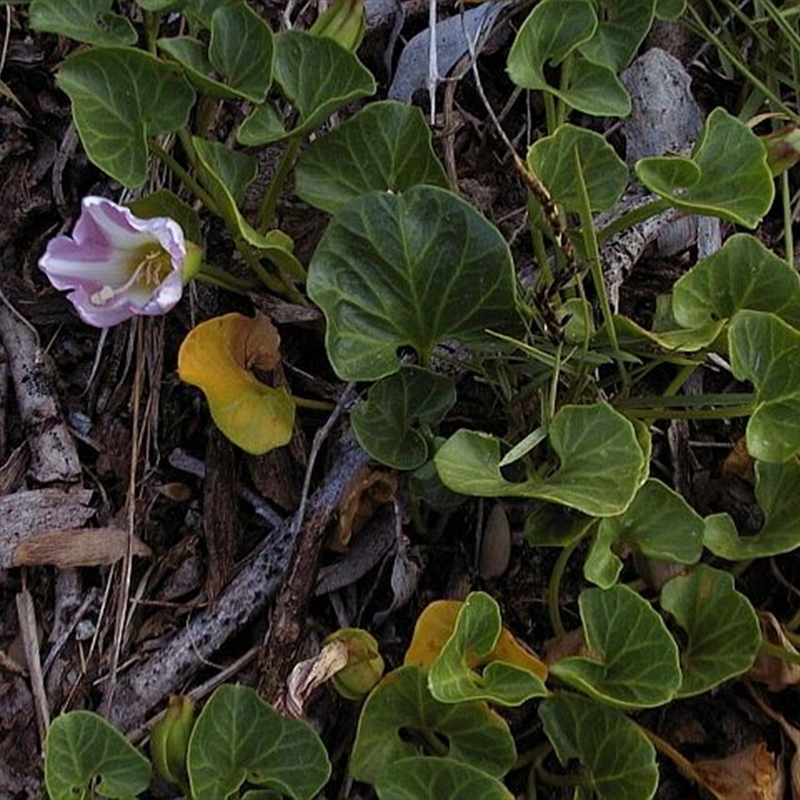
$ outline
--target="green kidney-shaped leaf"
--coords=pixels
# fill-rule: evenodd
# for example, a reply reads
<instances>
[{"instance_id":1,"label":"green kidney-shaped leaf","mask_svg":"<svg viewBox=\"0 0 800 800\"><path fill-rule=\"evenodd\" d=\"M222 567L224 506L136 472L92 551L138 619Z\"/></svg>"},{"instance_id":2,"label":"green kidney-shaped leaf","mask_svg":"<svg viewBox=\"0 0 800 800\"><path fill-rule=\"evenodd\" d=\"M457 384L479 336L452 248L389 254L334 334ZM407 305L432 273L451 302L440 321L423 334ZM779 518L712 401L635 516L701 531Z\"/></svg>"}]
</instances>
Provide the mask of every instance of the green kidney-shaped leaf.
<instances>
[{"instance_id":1,"label":"green kidney-shaped leaf","mask_svg":"<svg viewBox=\"0 0 800 800\"><path fill-rule=\"evenodd\" d=\"M580 52L590 61L601 64L618 73L629 64L651 27L654 16L656 0L600 0L598 4L598 26L593 36L579 47Z\"/></svg>"},{"instance_id":2,"label":"green kidney-shaped leaf","mask_svg":"<svg viewBox=\"0 0 800 800\"><path fill-rule=\"evenodd\" d=\"M587 589L580 594L579 604L587 652L586 656L567 657L551 666L551 674L607 704L623 707L653 707L669 702L675 695L681 684L678 648L662 619L644 598L626 586L619 585L606 589Z\"/></svg>"},{"instance_id":3,"label":"green kidney-shaped leaf","mask_svg":"<svg viewBox=\"0 0 800 800\"><path fill-rule=\"evenodd\" d=\"M469 765L493 777L502 777L513 765L516 759L514 741L505 721L479 700L447 705L436 701L428 690L426 672L417 667L405 666L390 672L367 698L361 713L350 763L350 773L355 779L375 784L397 760L423 754L407 733L416 731L425 736L441 737L448 742L447 758Z\"/></svg>"},{"instance_id":4,"label":"green kidney-shaped leaf","mask_svg":"<svg viewBox=\"0 0 800 800\"><path fill-rule=\"evenodd\" d=\"M430 131L419 108L392 101L372 103L328 134L316 140L298 162L295 174L295 189L298 195L308 203L332 214L353 197L372 191L381 190L398 193L418 184L427 184L448 188L447 177L431 146Z\"/></svg>"},{"instance_id":5,"label":"green kidney-shaped leaf","mask_svg":"<svg viewBox=\"0 0 800 800\"><path fill-rule=\"evenodd\" d=\"M755 494L757 503L764 516L764 524L757 534L739 537L733 520L726 514L718 514L707 517L705 521L705 545L713 553L719 557L732 561L740 561L767 557L792 551L800 545L800 526L796 523L800 516L800 464L797 459L791 459L783 463L756 462L755 468L756 480Z\"/></svg>"},{"instance_id":6,"label":"green kidney-shaped leaf","mask_svg":"<svg viewBox=\"0 0 800 800\"><path fill-rule=\"evenodd\" d=\"M708 116L693 151L691 160L699 171L699 176L686 165L687 160L682 158L657 157L640 159L635 166L637 177L652 191L668 200L672 205L695 213L716 216L751 228L755 227L771 206L774 196L774 185L763 144L750 128L719 106ZM690 185L684 182L692 175L696 176Z\"/></svg>"},{"instance_id":7,"label":"green kidney-shaped leaf","mask_svg":"<svg viewBox=\"0 0 800 800\"><path fill-rule=\"evenodd\" d=\"M428 459L428 439L417 427L417 423L428 426L437 425L456 402L455 386L450 378L419 367L405 366L396 373L380 379L370 387L367 400L355 407L350 415L354 434L365 451L376 460L390 467L407 470L416 469Z\"/></svg>"},{"instance_id":8,"label":"green kidney-shaped leaf","mask_svg":"<svg viewBox=\"0 0 800 800\"><path fill-rule=\"evenodd\" d=\"M601 520L590 552L584 564L584 576L604 589L616 583L623 563L616 552L636 551L648 557L681 564L697 563L702 553L705 526L703 518L695 512L681 496L661 482L651 478L640 488L631 504L623 514Z\"/></svg>"},{"instance_id":9,"label":"green kidney-shaped leaf","mask_svg":"<svg viewBox=\"0 0 800 800\"><path fill-rule=\"evenodd\" d=\"M75 125L90 160L109 175L127 187L138 187L145 181L147 174L148 136L176 131L186 125L195 97L194 92L176 66L165 63L144 52L124 47L97 47L70 55L63 64L58 74L57 84L71 98Z\"/></svg>"},{"instance_id":10,"label":"green kidney-shaped leaf","mask_svg":"<svg viewBox=\"0 0 800 800\"><path fill-rule=\"evenodd\" d=\"M692 696L709 690L722 682L745 672L754 664L761 642L761 633L758 618L749 600L735 589L733 575L702 564L696 566L689 574L675 577L666 583L661 593L661 607L672 615L687 635L688 644L681 653L683 681L678 692L679 697Z\"/></svg>"},{"instance_id":11,"label":"green kidney-shaped leaf","mask_svg":"<svg viewBox=\"0 0 800 800\"><path fill-rule=\"evenodd\" d=\"M596 522L596 518L576 511L570 508L552 503L533 500L530 504L530 509L525 520L524 534L527 542L532 546L550 546L565 547L581 538Z\"/></svg>"},{"instance_id":12,"label":"green kidney-shaped leaf","mask_svg":"<svg viewBox=\"0 0 800 800\"><path fill-rule=\"evenodd\" d=\"M189 36L161 38L158 42L158 47L181 64L190 80L200 91L213 97L245 99L262 104L271 85L274 53L272 32L269 27L245 2L217 4L210 18L211 39L208 46L200 40Z\"/></svg>"},{"instance_id":13,"label":"green kidney-shaped leaf","mask_svg":"<svg viewBox=\"0 0 800 800\"><path fill-rule=\"evenodd\" d=\"M113 0L32 0L29 9L29 20L31 28L36 31L55 33L77 41L95 45L131 45L136 43L138 36L131 22L120 15L111 13Z\"/></svg>"},{"instance_id":14,"label":"green kidney-shaped leaf","mask_svg":"<svg viewBox=\"0 0 800 800\"><path fill-rule=\"evenodd\" d=\"M387 770L376 780L376 789L380 800L467 800L513 800L514 796L495 778L466 763L447 758L420 756L401 759L388 766Z\"/></svg>"},{"instance_id":15,"label":"green kidney-shaped leaf","mask_svg":"<svg viewBox=\"0 0 800 800\"><path fill-rule=\"evenodd\" d=\"M228 84L245 98L257 103L263 102L272 82L272 74L274 50L272 32L264 20L245 3L224 3L218 5L211 17L211 37L208 50L209 61L218 73L225 77Z\"/></svg>"},{"instance_id":16,"label":"green kidney-shaped leaf","mask_svg":"<svg viewBox=\"0 0 800 800\"><path fill-rule=\"evenodd\" d=\"M589 786L601 800L648 800L654 796L658 785L658 773L654 748L646 737L622 712L580 696L563 692L546 697L538 710L545 731L564 767L570 760L577 759L584 765Z\"/></svg>"},{"instance_id":17,"label":"green kidney-shaped leaf","mask_svg":"<svg viewBox=\"0 0 800 800\"><path fill-rule=\"evenodd\" d=\"M267 126L258 110L240 126L237 138L240 143L248 145L260 145L291 136L301 136L318 127L335 111L353 101L374 94L376 88L374 78L354 54L329 37L317 36L295 28L275 36L275 53L274 78L284 95L299 113L300 121L294 129L278 133L275 113L269 113Z\"/></svg>"},{"instance_id":18,"label":"green kidney-shaped leaf","mask_svg":"<svg viewBox=\"0 0 800 800\"><path fill-rule=\"evenodd\" d=\"M531 12L518 32L508 57L508 72L513 82L524 88L547 91L558 97L566 104L585 113L602 116L626 116L630 111L630 97L612 69L577 55L576 50L593 37L598 27L597 15L591 0L576 0L566 3L556 0L543 0ZM545 68L562 64L568 57L572 57L568 69L569 79L566 85L549 81Z\"/></svg>"},{"instance_id":19,"label":"green kidney-shaped leaf","mask_svg":"<svg viewBox=\"0 0 800 800\"><path fill-rule=\"evenodd\" d=\"M45 748L45 781L50 800L89 800L97 794L111 798L133 798L147 788L150 780L151 768L147 759L125 739L123 735L97 714L87 711L71 711L56 718L49 727Z\"/></svg>"},{"instance_id":20,"label":"green kidney-shaped leaf","mask_svg":"<svg viewBox=\"0 0 800 800\"><path fill-rule=\"evenodd\" d=\"M698 328L709 323L732 318L736 312L744 309L771 312L796 328L800 328L800 278L795 270L783 259L777 257L756 238L748 234L735 234L726 241L722 248L699 262L674 284L672 299L672 311L677 322L685 328Z\"/></svg>"},{"instance_id":21,"label":"green kidney-shaped leaf","mask_svg":"<svg viewBox=\"0 0 800 800\"><path fill-rule=\"evenodd\" d=\"M255 158L244 153L230 150L221 143L213 141L203 140L193 137L194 146L201 151L202 163L208 169L212 170L225 186L235 203L240 204L249 185L256 179L258 171L258 165Z\"/></svg>"},{"instance_id":22,"label":"green kidney-shaped leaf","mask_svg":"<svg viewBox=\"0 0 800 800\"><path fill-rule=\"evenodd\" d=\"M431 693L436 700L447 703L459 703L469 700L484 700L506 706L517 706L532 698L547 695L547 690L542 680L530 671L503 661L493 661L485 666L481 675L472 668L476 661L483 661L493 652L501 633L502 623L499 605L489 594L474 591L468 596L459 612L453 632L431 667L428 682Z\"/></svg>"},{"instance_id":23,"label":"green kidney-shaped leaf","mask_svg":"<svg viewBox=\"0 0 800 800\"><path fill-rule=\"evenodd\" d=\"M754 458L769 462L780 462L788 460L800 450L800 331L788 325L773 314L754 311L740 311L733 318L728 333L732 372L737 378L752 382L756 388L756 406L748 422L746 432L747 450Z\"/></svg>"},{"instance_id":24,"label":"green kidney-shaped leaf","mask_svg":"<svg viewBox=\"0 0 800 800\"><path fill-rule=\"evenodd\" d=\"M401 363L396 350L404 345L414 348L424 365L429 362L434 346L449 336L470 343L477 341L496 342L484 331L517 325L514 270L508 246L497 229L469 205L447 190L430 186L414 186L400 196L376 191L353 199L334 215L310 263L307 290L310 298L323 310L327 320L326 347L334 369L343 380L374 380L397 371Z\"/></svg>"},{"instance_id":25,"label":"green kidney-shaped leaf","mask_svg":"<svg viewBox=\"0 0 800 800\"><path fill-rule=\"evenodd\" d=\"M286 719L266 703L249 687L226 684L216 690L199 715L189 742L187 765L193 797L197 800L222 800L235 795L244 782L275 790L295 800L311 800L328 780L331 768L324 746L315 732L303 721Z\"/></svg>"},{"instance_id":26,"label":"green kidney-shaped leaf","mask_svg":"<svg viewBox=\"0 0 800 800\"><path fill-rule=\"evenodd\" d=\"M259 250L271 261L290 275L301 280L305 277L303 267L293 253L293 242L287 235L278 230L272 230L264 234L259 233L245 220L238 208L233 191L243 192L249 182L252 173L251 160L249 156L228 151L221 144L193 137L192 141L196 152L203 183L219 206L222 215L241 238Z\"/></svg>"},{"instance_id":27,"label":"green kidney-shaped leaf","mask_svg":"<svg viewBox=\"0 0 800 800\"><path fill-rule=\"evenodd\" d=\"M595 211L608 210L618 201L627 183L629 169L600 134L565 123L554 134L537 140L528 151L527 161L531 169L543 182L557 202L569 211L577 211L582 205L582 197L575 166L575 151L577 150L585 180L591 209Z\"/></svg>"},{"instance_id":28,"label":"green kidney-shaped leaf","mask_svg":"<svg viewBox=\"0 0 800 800\"><path fill-rule=\"evenodd\" d=\"M609 406L601 403L589 406L564 406L556 413L549 431L550 446L559 459L559 468L545 479L537 476L518 483L506 480L500 472L500 440L489 435L462 429L448 439L435 455L435 464L443 483L454 491L469 495L494 497L501 496L536 498L566 505L593 516L612 516L623 512L631 502L643 478L644 458L633 424Z\"/></svg>"}]
</instances>

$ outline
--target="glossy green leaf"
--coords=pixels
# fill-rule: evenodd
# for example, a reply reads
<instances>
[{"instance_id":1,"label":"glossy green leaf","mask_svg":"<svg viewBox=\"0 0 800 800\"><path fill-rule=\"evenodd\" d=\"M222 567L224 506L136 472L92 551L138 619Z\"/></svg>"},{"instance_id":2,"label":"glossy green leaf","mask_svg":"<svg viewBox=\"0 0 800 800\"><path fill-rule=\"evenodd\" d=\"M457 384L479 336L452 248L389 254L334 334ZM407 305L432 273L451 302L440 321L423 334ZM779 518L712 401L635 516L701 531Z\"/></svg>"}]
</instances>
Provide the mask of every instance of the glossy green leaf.
<instances>
[{"instance_id":1,"label":"glossy green leaf","mask_svg":"<svg viewBox=\"0 0 800 800\"><path fill-rule=\"evenodd\" d=\"M656 0L599 0L597 7L599 23L594 35L580 46L579 50L588 60L605 66L618 73L627 66L635 55L653 23Z\"/></svg>"},{"instance_id":2,"label":"glossy green leaf","mask_svg":"<svg viewBox=\"0 0 800 800\"><path fill-rule=\"evenodd\" d=\"M77 41L95 45L130 45L136 43L138 36L131 22L122 16L111 12L113 0L32 0L29 9L29 22L32 29L39 32L55 33Z\"/></svg>"},{"instance_id":3,"label":"glossy green leaf","mask_svg":"<svg viewBox=\"0 0 800 800\"><path fill-rule=\"evenodd\" d=\"M674 20L682 15L686 5L686 0L657 0L655 13L659 19L668 20Z\"/></svg>"},{"instance_id":4,"label":"glossy green leaf","mask_svg":"<svg viewBox=\"0 0 800 800\"><path fill-rule=\"evenodd\" d=\"M279 141L287 136L284 124L283 117L277 108L270 102L266 102L255 109L251 115L244 121L237 131L236 139L240 145L256 147Z\"/></svg>"},{"instance_id":5,"label":"glossy green leaf","mask_svg":"<svg viewBox=\"0 0 800 800\"><path fill-rule=\"evenodd\" d=\"M274 50L272 32L264 20L244 2L218 4L211 17L211 37L208 50L209 61L216 71L225 78L229 86L245 98L257 103L263 102L271 85Z\"/></svg>"},{"instance_id":6,"label":"glossy green leaf","mask_svg":"<svg viewBox=\"0 0 800 800\"><path fill-rule=\"evenodd\" d=\"M546 695L547 691L543 681L530 671L503 661L492 661L484 666L481 674L472 668L476 662L483 662L494 650L503 629L499 604L489 595L482 592L471 592L458 613L454 630L431 667L428 682L431 693L436 700L447 703L459 703L469 700L484 700L504 706L517 706L530 699Z\"/></svg>"},{"instance_id":7,"label":"glossy green leaf","mask_svg":"<svg viewBox=\"0 0 800 800\"><path fill-rule=\"evenodd\" d=\"M136 0L136 4L144 10L146 11L159 12L170 9L176 9L182 7L186 0Z\"/></svg>"},{"instance_id":8,"label":"glossy green leaf","mask_svg":"<svg viewBox=\"0 0 800 800\"><path fill-rule=\"evenodd\" d=\"M634 427L630 421L607 405L596 404L589 406L563 406L556 414L551 425L548 440L559 461L559 468L546 477L533 476L519 483L506 480L501 473L499 465L501 459L500 440L490 435L468 430L461 430L449 438L436 454L435 463L443 483L454 491L469 495L494 497L501 496L536 498L566 505L593 516L612 516L623 512L632 500L643 478L644 460ZM608 469L607 464L614 464L614 470Z\"/></svg>"},{"instance_id":9,"label":"glossy green leaf","mask_svg":"<svg viewBox=\"0 0 800 800\"><path fill-rule=\"evenodd\" d=\"M697 327L653 332L640 326L632 320L623 316L614 316L614 325L619 347L624 352L644 355L651 358L655 347L668 354L673 353L680 363L684 363L682 353L693 353L712 345L724 328L724 321L709 322ZM604 325L598 333L595 341L595 345L611 345L607 329Z\"/></svg>"},{"instance_id":10,"label":"glossy green leaf","mask_svg":"<svg viewBox=\"0 0 800 800\"><path fill-rule=\"evenodd\" d=\"M429 186L414 186L401 195L373 192L349 201L331 220L310 263L307 290L310 298L322 309L327 319L326 348L335 371L343 380L374 380L397 371L401 363L397 351L401 346L413 347L423 364L429 363L434 346L450 336L469 343L482 342L493 345L497 340L484 332L514 325L519 321L515 306L515 277L509 248L499 231L476 210L447 190Z\"/></svg>"},{"instance_id":11,"label":"glossy green leaf","mask_svg":"<svg viewBox=\"0 0 800 800\"><path fill-rule=\"evenodd\" d=\"M774 197L774 185L763 144L750 128L719 106L707 118L690 159L681 156L642 158L635 165L636 174L648 189L668 200L672 205L695 213L716 216L751 228L755 227L770 208Z\"/></svg>"},{"instance_id":12,"label":"glossy green leaf","mask_svg":"<svg viewBox=\"0 0 800 800\"><path fill-rule=\"evenodd\" d=\"M393 763L401 759L425 754L420 743L429 735L447 741L447 758L467 764L493 777L502 777L513 765L516 759L514 741L505 721L480 700L447 705L436 701L428 690L426 672L414 666L405 666L390 672L368 697L362 710L350 763L350 774L357 780L375 784ZM407 734L414 731L419 732L416 740Z\"/></svg>"},{"instance_id":13,"label":"glossy green leaf","mask_svg":"<svg viewBox=\"0 0 800 800\"><path fill-rule=\"evenodd\" d=\"M586 534L597 521L595 517L580 513L571 508L553 503L533 500L530 505L530 509L525 519L524 533L526 541L532 546L549 546L564 547L576 541Z\"/></svg>"},{"instance_id":14,"label":"glossy green leaf","mask_svg":"<svg viewBox=\"0 0 800 800\"><path fill-rule=\"evenodd\" d=\"M726 514L718 514L707 517L705 521L705 546L717 556L732 561L741 561L772 556L792 551L800 546L800 526L796 523L800 516L800 464L797 459L791 459L783 463L756 462L755 468L756 480L755 494L757 503L764 516L764 524L757 534L739 537L733 520Z\"/></svg>"},{"instance_id":15,"label":"glossy green leaf","mask_svg":"<svg viewBox=\"0 0 800 800\"><path fill-rule=\"evenodd\" d=\"M125 739L123 735L97 714L87 711L71 711L54 719L48 731L45 747L45 783L51 800L92 800L96 793L108 798L133 798L147 788L150 780L151 768L147 759Z\"/></svg>"},{"instance_id":16,"label":"glossy green leaf","mask_svg":"<svg viewBox=\"0 0 800 800\"><path fill-rule=\"evenodd\" d=\"M622 712L580 696L562 692L548 697L540 704L539 713L545 731L564 767L573 759L579 759L585 770L584 776L599 800L648 800L654 796L658 785L658 772L654 748L644 734Z\"/></svg>"},{"instance_id":17,"label":"glossy green leaf","mask_svg":"<svg viewBox=\"0 0 800 800\"><path fill-rule=\"evenodd\" d=\"M585 180L590 206L593 211L602 211L611 208L620 198L628 181L628 168L601 134L566 123L559 127L554 134L537 140L528 151L527 162L533 173L539 177L548 189L557 203L568 211L578 211L582 203L575 163L575 151L577 150Z\"/></svg>"},{"instance_id":18,"label":"glossy green leaf","mask_svg":"<svg viewBox=\"0 0 800 800\"><path fill-rule=\"evenodd\" d=\"M726 241L722 248L699 262L674 284L671 308L677 322L685 328L696 328L709 323L732 318L736 312L744 309L771 312L796 328L800 328L800 276L785 260L777 257L756 238L748 234L735 234Z\"/></svg>"},{"instance_id":19,"label":"glossy green leaf","mask_svg":"<svg viewBox=\"0 0 800 800\"><path fill-rule=\"evenodd\" d=\"M295 800L309 800L316 795L328 780L331 768L324 745L310 726L301 720L286 719L261 699L252 688L225 683L216 690L199 715L190 739L187 763L193 797L197 800L223 800L235 794L244 782L275 790Z\"/></svg>"},{"instance_id":20,"label":"glossy green leaf","mask_svg":"<svg viewBox=\"0 0 800 800\"><path fill-rule=\"evenodd\" d=\"M450 378L419 367L404 366L396 373L380 379L370 387L366 401L359 404L351 411L351 421L354 434L365 451L380 463L397 469L410 470L421 466L428 458L428 439L418 426L436 426L456 402L455 386Z\"/></svg>"},{"instance_id":21,"label":"glossy green leaf","mask_svg":"<svg viewBox=\"0 0 800 800\"><path fill-rule=\"evenodd\" d=\"M304 269L293 253L293 243L287 235L276 229L262 235L246 221L239 210L231 189L225 181L230 181L234 189L246 185L249 167L247 162L236 159L236 155L228 152L228 156L235 155L228 164L228 157L221 155L222 145L195 137L191 138L197 155L203 183L219 206L223 217L230 221L240 237L248 243L257 248L271 261L287 273L299 279L304 278ZM224 177L217 170L223 172Z\"/></svg>"},{"instance_id":22,"label":"glossy green leaf","mask_svg":"<svg viewBox=\"0 0 800 800\"><path fill-rule=\"evenodd\" d=\"M518 32L508 57L508 72L513 82L524 88L550 92L561 99L565 104L585 113L600 116L626 116L630 111L631 106L628 94L612 69L578 55L577 50L594 36L598 26L597 15L592 0L574 0L566 4L560 0L543 0L531 12ZM547 72L550 67L561 65L569 56L570 61L566 86L559 82L550 82Z\"/></svg>"},{"instance_id":23,"label":"glossy green leaf","mask_svg":"<svg viewBox=\"0 0 800 800\"><path fill-rule=\"evenodd\" d=\"M156 134L172 132L186 125L196 95L177 67L163 62L144 52L124 47L97 47L71 54L64 62L57 76L57 85L71 98L74 122L89 159L101 169L124 185L130 187L139 187L147 177L147 138Z\"/></svg>"},{"instance_id":24,"label":"glossy green leaf","mask_svg":"<svg viewBox=\"0 0 800 800\"><path fill-rule=\"evenodd\" d=\"M587 656L567 657L550 666L553 675L604 703L622 707L652 707L667 703L674 697L681 684L678 648L660 616L643 597L622 584L606 589L587 589L579 596L579 605L587 651Z\"/></svg>"},{"instance_id":25,"label":"glossy green leaf","mask_svg":"<svg viewBox=\"0 0 800 800\"><path fill-rule=\"evenodd\" d=\"M683 680L677 696L686 697L705 692L725 681L747 671L754 664L761 642L760 625L755 611L747 598L735 589L733 575L700 563L687 575L676 576L666 583L661 593L661 607L671 614L686 634L688 643L681 653Z\"/></svg>"},{"instance_id":26,"label":"glossy green leaf","mask_svg":"<svg viewBox=\"0 0 800 800\"><path fill-rule=\"evenodd\" d=\"M466 800L514 800L513 796L500 781L468 764L447 758L418 756L399 760L391 764L376 782L376 789L380 800Z\"/></svg>"},{"instance_id":27,"label":"glossy green leaf","mask_svg":"<svg viewBox=\"0 0 800 800\"><path fill-rule=\"evenodd\" d=\"M239 2L217 4L210 18L211 41L208 46L198 39L187 36L162 38L158 42L158 47L180 63L195 86L204 93L215 97L244 99L262 104L271 85L274 53L273 36L269 26L245 3Z\"/></svg>"},{"instance_id":28,"label":"glossy green leaf","mask_svg":"<svg viewBox=\"0 0 800 800\"><path fill-rule=\"evenodd\" d=\"M392 101L372 103L328 134L316 140L299 160L295 171L295 189L299 197L314 206L332 214L350 199L374 190L381 190L399 193L417 184L427 184L448 188L447 176L432 149L430 131L420 109Z\"/></svg>"},{"instance_id":29,"label":"glossy green leaf","mask_svg":"<svg viewBox=\"0 0 800 800\"><path fill-rule=\"evenodd\" d=\"M703 518L695 512L681 496L661 482L651 478L640 488L631 504L623 514L601 520L589 554L584 564L584 577L603 588L607 588L616 583L623 566L619 553L638 552L647 557L682 564L695 564L702 554L705 525Z\"/></svg>"},{"instance_id":30,"label":"glossy green leaf","mask_svg":"<svg viewBox=\"0 0 800 800\"><path fill-rule=\"evenodd\" d=\"M748 422L746 433L747 449L750 455L759 460L770 462L786 461L800 451L800 331L788 325L773 314L754 311L740 311L733 317L728 334L732 370L737 379L750 381L756 388L756 406Z\"/></svg>"},{"instance_id":31,"label":"glossy green leaf","mask_svg":"<svg viewBox=\"0 0 800 800\"><path fill-rule=\"evenodd\" d=\"M250 145L264 144L284 138L304 135L318 127L335 111L353 101L374 94L376 86L372 76L355 55L330 38L317 36L295 28L275 36L275 53L274 78L286 98L299 113L300 121L293 129L277 135L275 114L268 111L267 126L258 110L241 125L237 138L240 143Z\"/></svg>"},{"instance_id":32,"label":"glossy green leaf","mask_svg":"<svg viewBox=\"0 0 800 800\"><path fill-rule=\"evenodd\" d=\"M258 166L255 158L242 152L230 150L219 142L198 139L196 136L193 141L197 149L198 143L203 142L199 146L202 151L203 165L208 169L212 170L217 177L222 182L237 205L241 203L248 187L257 178Z\"/></svg>"}]
</instances>

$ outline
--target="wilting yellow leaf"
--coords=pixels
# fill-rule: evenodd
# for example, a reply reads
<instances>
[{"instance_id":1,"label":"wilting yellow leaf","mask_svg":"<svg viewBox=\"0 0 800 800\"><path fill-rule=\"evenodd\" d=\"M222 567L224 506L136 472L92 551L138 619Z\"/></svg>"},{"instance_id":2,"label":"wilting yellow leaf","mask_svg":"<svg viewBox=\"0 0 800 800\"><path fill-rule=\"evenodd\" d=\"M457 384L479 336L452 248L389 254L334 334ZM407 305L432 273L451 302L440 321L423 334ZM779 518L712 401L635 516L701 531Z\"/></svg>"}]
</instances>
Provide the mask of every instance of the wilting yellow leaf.
<instances>
[{"instance_id":1,"label":"wilting yellow leaf","mask_svg":"<svg viewBox=\"0 0 800 800\"><path fill-rule=\"evenodd\" d=\"M460 601L440 600L429 604L418 617L411 643L406 653L404 661L405 665L415 665L426 669L430 667L453 632L459 612L464 603ZM472 668L496 661L502 661L528 670L544 681L548 674L547 666L524 645L517 640L506 628L502 628L496 646L486 658L476 658L467 663Z\"/></svg>"},{"instance_id":2,"label":"wilting yellow leaf","mask_svg":"<svg viewBox=\"0 0 800 800\"><path fill-rule=\"evenodd\" d=\"M255 367L268 371L279 364L279 335L269 319L262 315L250 318L235 312L206 321L194 328L183 341L178 356L179 375L182 380L198 387L204 392L214 421L225 436L248 453L259 455L286 444L291 438L294 422L295 402L284 387L274 388L259 381L250 370Z\"/></svg>"}]
</instances>

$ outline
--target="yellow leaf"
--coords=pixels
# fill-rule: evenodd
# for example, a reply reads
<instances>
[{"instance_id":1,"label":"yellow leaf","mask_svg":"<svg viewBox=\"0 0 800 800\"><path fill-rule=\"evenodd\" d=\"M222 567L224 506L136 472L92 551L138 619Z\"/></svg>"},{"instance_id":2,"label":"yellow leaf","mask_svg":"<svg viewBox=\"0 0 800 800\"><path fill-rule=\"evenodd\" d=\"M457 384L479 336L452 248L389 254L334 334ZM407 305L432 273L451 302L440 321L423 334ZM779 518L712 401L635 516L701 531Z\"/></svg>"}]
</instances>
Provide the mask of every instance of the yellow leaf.
<instances>
[{"instance_id":1,"label":"yellow leaf","mask_svg":"<svg viewBox=\"0 0 800 800\"><path fill-rule=\"evenodd\" d=\"M415 665L426 669L430 667L453 632L459 612L464 603L460 601L440 600L431 603L424 609L417 620L411 644L405 654L404 665ZM547 666L526 646L517 640L504 626L495 647L486 658L475 658L469 663L470 669L497 661L502 661L526 669L541 679L546 680L548 673Z\"/></svg>"},{"instance_id":2,"label":"yellow leaf","mask_svg":"<svg viewBox=\"0 0 800 800\"><path fill-rule=\"evenodd\" d=\"M199 388L205 393L214 422L231 441L247 452L257 456L289 442L294 424L295 402L285 388L268 386L257 379L250 370L255 367L267 371L275 368L280 360L280 337L269 319L261 314L251 319L236 312L207 320L194 328L183 341L178 355L178 368L180 379Z\"/></svg>"}]
</instances>

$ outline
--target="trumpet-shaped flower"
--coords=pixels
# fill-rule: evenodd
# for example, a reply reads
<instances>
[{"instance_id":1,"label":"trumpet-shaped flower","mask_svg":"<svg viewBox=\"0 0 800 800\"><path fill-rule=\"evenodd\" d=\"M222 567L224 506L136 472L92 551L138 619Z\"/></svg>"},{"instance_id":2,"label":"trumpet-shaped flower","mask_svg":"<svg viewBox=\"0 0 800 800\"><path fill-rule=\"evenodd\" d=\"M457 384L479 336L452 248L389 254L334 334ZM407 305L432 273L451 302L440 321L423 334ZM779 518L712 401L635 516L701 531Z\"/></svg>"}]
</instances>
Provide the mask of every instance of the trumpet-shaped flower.
<instances>
[{"instance_id":1,"label":"trumpet-shaped flower","mask_svg":"<svg viewBox=\"0 0 800 800\"><path fill-rule=\"evenodd\" d=\"M38 264L58 290L69 290L68 297L84 322L99 327L109 327L137 315L158 315L166 313L180 300L189 265L196 266L199 261L199 249L185 240L182 229L174 220L164 217L141 219L133 215L129 209L99 197L85 197L82 203L82 211L71 236L59 236L50 241Z\"/></svg>"}]
</instances>

